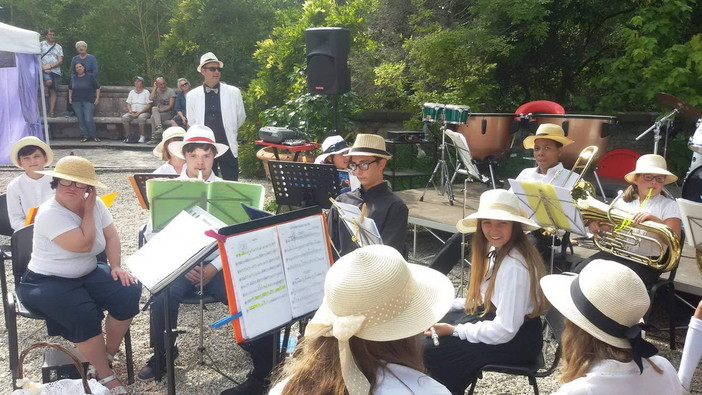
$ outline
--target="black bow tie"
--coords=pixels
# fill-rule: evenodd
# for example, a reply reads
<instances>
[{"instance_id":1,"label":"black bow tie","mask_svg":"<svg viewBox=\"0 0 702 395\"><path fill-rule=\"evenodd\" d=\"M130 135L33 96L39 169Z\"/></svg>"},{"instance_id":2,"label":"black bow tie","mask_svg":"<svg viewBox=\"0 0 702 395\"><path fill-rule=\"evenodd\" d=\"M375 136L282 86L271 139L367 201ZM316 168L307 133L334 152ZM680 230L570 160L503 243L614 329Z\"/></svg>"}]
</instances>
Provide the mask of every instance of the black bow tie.
<instances>
[{"instance_id":1,"label":"black bow tie","mask_svg":"<svg viewBox=\"0 0 702 395\"><path fill-rule=\"evenodd\" d=\"M207 86L205 86L205 91L206 93L215 92L213 93L218 94L219 89L217 88L211 88Z\"/></svg>"}]
</instances>

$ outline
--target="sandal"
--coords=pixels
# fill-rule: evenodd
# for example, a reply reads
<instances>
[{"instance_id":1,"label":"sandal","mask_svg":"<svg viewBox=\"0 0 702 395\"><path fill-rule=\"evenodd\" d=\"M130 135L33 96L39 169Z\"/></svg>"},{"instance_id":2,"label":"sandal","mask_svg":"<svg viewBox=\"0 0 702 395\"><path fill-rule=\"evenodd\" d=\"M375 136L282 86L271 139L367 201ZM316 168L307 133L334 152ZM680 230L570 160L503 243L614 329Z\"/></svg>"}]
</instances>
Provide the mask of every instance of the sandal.
<instances>
[{"instance_id":1,"label":"sandal","mask_svg":"<svg viewBox=\"0 0 702 395\"><path fill-rule=\"evenodd\" d=\"M87 138L83 138L82 137L81 142L86 142L89 140Z\"/></svg>"},{"instance_id":2,"label":"sandal","mask_svg":"<svg viewBox=\"0 0 702 395\"><path fill-rule=\"evenodd\" d=\"M113 374L105 378L99 380L98 382L103 385L104 385L109 382L116 380L121 384L117 386L109 389L111 395L115 395L128 394L127 390L124 386L121 381L113 371Z\"/></svg>"},{"instance_id":3,"label":"sandal","mask_svg":"<svg viewBox=\"0 0 702 395\"><path fill-rule=\"evenodd\" d=\"M101 142L101 139L96 137L92 139L94 140L92 141L97 142Z\"/></svg>"}]
</instances>

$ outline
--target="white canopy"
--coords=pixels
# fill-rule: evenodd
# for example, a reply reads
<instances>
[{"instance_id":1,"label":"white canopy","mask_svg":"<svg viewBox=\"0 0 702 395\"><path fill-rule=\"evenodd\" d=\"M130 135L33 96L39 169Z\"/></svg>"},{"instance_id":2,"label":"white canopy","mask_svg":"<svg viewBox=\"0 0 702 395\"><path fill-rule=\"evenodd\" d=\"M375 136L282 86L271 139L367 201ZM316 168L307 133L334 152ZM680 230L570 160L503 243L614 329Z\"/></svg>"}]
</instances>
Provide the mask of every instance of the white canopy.
<instances>
[{"instance_id":1,"label":"white canopy","mask_svg":"<svg viewBox=\"0 0 702 395\"><path fill-rule=\"evenodd\" d=\"M0 23L0 50L3 51L18 53L40 54L40 36L38 32L23 29L3 23Z\"/></svg>"}]
</instances>

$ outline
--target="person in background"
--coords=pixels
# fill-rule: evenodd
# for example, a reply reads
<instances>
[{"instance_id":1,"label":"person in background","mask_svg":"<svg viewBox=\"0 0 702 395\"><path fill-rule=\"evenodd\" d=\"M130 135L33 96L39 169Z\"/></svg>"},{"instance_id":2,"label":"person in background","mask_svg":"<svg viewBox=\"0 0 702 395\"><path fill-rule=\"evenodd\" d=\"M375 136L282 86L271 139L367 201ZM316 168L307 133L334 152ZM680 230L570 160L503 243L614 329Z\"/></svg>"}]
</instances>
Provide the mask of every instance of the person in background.
<instances>
[{"instance_id":1,"label":"person in background","mask_svg":"<svg viewBox=\"0 0 702 395\"><path fill-rule=\"evenodd\" d=\"M71 103L78 119L82 137L81 142L86 142L90 140L97 142L101 141L97 136L94 118L96 107L98 105L100 96L100 86L94 77L86 74L84 64L80 61L74 63L75 75L69 84L68 96L69 103Z\"/></svg>"},{"instance_id":2,"label":"person in background","mask_svg":"<svg viewBox=\"0 0 702 395\"><path fill-rule=\"evenodd\" d=\"M126 100L127 112L122 117L122 123L126 139L125 142L133 142L144 143L145 139L144 135L146 122L150 116L151 103L149 91L144 88L144 77L136 76L133 80L135 88L130 91ZM139 138L135 141L130 140L131 128L131 121L137 118L139 131Z\"/></svg>"},{"instance_id":3,"label":"person in background","mask_svg":"<svg viewBox=\"0 0 702 395\"><path fill-rule=\"evenodd\" d=\"M151 117L153 128L152 139L151 137L150 143L157 144L161 139L164 121L170 121L173 116L173 110L175 102L176 94L174 90L168 86L164 77L157 77L154 83L154 89L152 90L149 98L152 103L152 113Z\"/></svg>"},{"instance_id":4,"label":"person in background","mask_svg":"<svg viewBox=\"0 0 702 395\"><path fill-rule=\"evenodd\" d=\"M336 200L343 203L348 203L360 208L363 213L364 205L368 217L374 220L384 245L392 246L400 252L403 256L407 255L406 239L408 216L408 209L402 199L393 193L383 179L383 171L388 161L392 156L386 150L385 140L382 136L367 134L358 134L353 146L344 156L350 157L349 168L358 179L361 185L359 188L339 195ZM336 208L332 208L328 217L328 225L332 243L342 256L358 248Z\"/></svg>"},{"instance_id":5,"label":"person in background","mask_svg":"<svg viewBox=\"0 0 702 395\"><path fill-rule=\"evenodd\" d=\"M162 141L153 149L152 153L157 157L165 161L160 167L156 169L153 173L158 174L181 174L185 163L184 159L170 153L168 147L172 142L179 141L183 141L186 131L182 128L178 126L171 126L164 131Z\"/></svg>"},{"instance_id":6,"label":"person in background","mask_svg":"<svg viewBox=\"0 0 702 395\"><path fill-rule=\"evenodd\" d=\"M46 29L45 36L47 40L40 42L41 59L43 75L42 75L45 87L48 91L49 97L49 117L55 117L55 108L57 97L56 90L60 82L61 76L61 66L64 57L63 53L62 46L55 41L56 33L54 29Z\"/></svg>"},{"instance_id":7,"label":"person in background","mask_svg":"<svg viewBox=\"0 0 702 395\"><path fill-rule=\"evenodd\" d=\"M481 367L487 364L516 363L533 363L541 357L542 343L542 328L540 315L547 310L548 304L539 286L539 280L547 272L537 249L529 241L523 231L537 229L538 225L521 212L517 196L509 191L497 189L485 191L481 196L478 211L459 221L456 226L460 232L475 234L472 240L471 273L466 298L457 298L454 302L451 311L433 327L440 340L439 346L434 343L429 329L425 333L425 364L432 377L444 385L454 394L463 394L468 385L475 379Z\"/></svg>"},{"instance_id":8,"label":"person in background","mask_svg":"<svg viewBox=\"0 0 702 395\"><path fill-rule=\"evenodd\" d=\"M87 50L88 44L84 41L78 41L75 45L78 55L73 56L70 67L70 73L72 78L76 75L74 67L76 62L81 61L85 68L85 73L90 76L91 76L97 80L98 78L98 62L95 56L88 53Z\"/></svg>"},{"instance_id":9,"label":"person in background","mask_svg":"<svg viewBox=\"0 0 702 395\"><path fill-rule=\"evenodd\" d=\"M188 94L186 100L186 111L190 125L206 125L214 132L217 142L228 145L230 149L215 161L214 169L225 180L237 181L239 172L238 163L238 144L237 140L238 132L246 117L243 100L239 88L227 84L220 81L223 64L213 53L209 52L201 56L197 71L203 75L203 85L193 88Z\"/></svg>"},{"instance_id":10,"label":"person in background","mask_svg":"<svg viewBox=\"0 0 702 395\"><path fill-rule=\"evenodd\" d=\"M337 170L339 177L339 193L346 193L361 186L357 178L348 171L348 165L350 161L349 157L342 155L348 152L350 148L344 139L338 135L326 137L322 144L322 152L315 160L315 164L334 164Z\"/></svg>"},{"instance_id":11,"label":"person in background","mask_svg":"<svg viewBox=\"0 0 702 395\"><path fill-rule=\"evenodd\" d=\"M188 120L186 116L186 96L190 89L190 84L188 80L184 78L179 78L177 81L177 85L179 90L176 96L174 109L175 113L173 117L170 121L171 126L179 126L183 128L187 129L188 124Z\"/></svg>"},{"instance_id":12,"label":"person in background","mask_svg":"<svg viewBox=\"0 0 702 395\"><path fill-rule=\"evenodd\" d=\"M54 178L50 185L56 189L56 195L40 206L34 225L32 255L27 269L17 287L17 292L25 305L46 317L46 327L50 336L60 336L75 344L80 352L95 369L99 382L109 388L113 394L127 394L126 389L110 366L134 317L139 311L141 288L132 275L121 268L121 246L119 236L111 215L104 203L96 195L96 188L106 188L97 178L93 164L85 158L74 156L67 156L58 161L54 170L39 172ZM107 263L98 261L96 256L104 251L107 257ZM104 336L102 323L105 319ZM105 309L109 314L104 318Z\"/></svg>"},{"instance_id":13,"label":"person in background","mask_svg":"<svg viewBox=\"0 0 702 395\"><path fill-rule=\"evenodd\" d=\"M674 368L668 360L661 356L656 355L658 350L642 338L642 331L651 329L642 322L642 318L649 308L650 300L646 287L634 271L613 261L597 259L592 261L579 275L571 273L548 275L541 279L541 286L546 297L565 318L564 331L561 338L562 356L562 374L559 380L565 384L554 394L561 395L599 394L606 395L631 394L663 394L672 395L681 394L682 388Z\"/></svg>"},{"instance_id":14,"label":"person in background","mask_svg":"<svg viewBox=\"0 0 702 395\"><path fill-rule=\"evenodd\" d=\"M421 345L418 334L438 320L450 307L455 292L450 280L435 270L406 262L398 251L389 246L371 245L356 250L344 256L331 266L325 279L324 301L304 330L306 334L299 344L292 360L286 362L269 395L294 394L450 394L446 388L424 374Z\"/></svg>"},{"instance_id":15,"label":"person in background","mask_svg":"<svg viewBox=\"0 0 702 395\"><path fill-rule=\"evenodd\" d=\"M10 148L10 157L14 165L24 170L24 174L17 177L8 183L6 192L7 210L11 226L16 231L25 226L26 219L31 207L37 207L55 195L51 184L51 177L36 172L53 163L53 152L49 146L37 137L29 136L19 140Z\"/></svg>"}]
</instances>

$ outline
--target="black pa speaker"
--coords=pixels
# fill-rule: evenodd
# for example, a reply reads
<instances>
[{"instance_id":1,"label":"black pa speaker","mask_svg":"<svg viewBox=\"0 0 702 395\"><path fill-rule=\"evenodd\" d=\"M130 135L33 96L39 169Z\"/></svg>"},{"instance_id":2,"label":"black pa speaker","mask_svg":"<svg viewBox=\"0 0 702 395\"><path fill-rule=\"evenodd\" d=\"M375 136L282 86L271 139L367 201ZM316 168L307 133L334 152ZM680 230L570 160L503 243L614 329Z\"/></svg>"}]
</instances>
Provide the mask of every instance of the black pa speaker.
<instances>
[{"instance_id":1,"label":"black pa speaker","mask_svg":"<svg viewBox=\"0 0 702 395\"><path fill-rule=\"evenodd\" d=\"M347 60L350 47L350 33L347 29L335 27L308 28L305 31L307 67L307 85L309 93L327 95L342 94L350 91L350 73L348 67Z\"/></svg>"}]
</instances>

